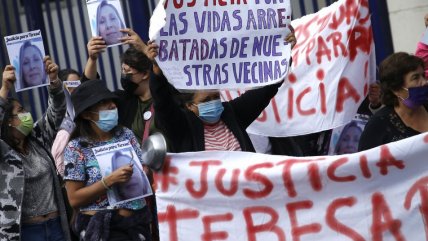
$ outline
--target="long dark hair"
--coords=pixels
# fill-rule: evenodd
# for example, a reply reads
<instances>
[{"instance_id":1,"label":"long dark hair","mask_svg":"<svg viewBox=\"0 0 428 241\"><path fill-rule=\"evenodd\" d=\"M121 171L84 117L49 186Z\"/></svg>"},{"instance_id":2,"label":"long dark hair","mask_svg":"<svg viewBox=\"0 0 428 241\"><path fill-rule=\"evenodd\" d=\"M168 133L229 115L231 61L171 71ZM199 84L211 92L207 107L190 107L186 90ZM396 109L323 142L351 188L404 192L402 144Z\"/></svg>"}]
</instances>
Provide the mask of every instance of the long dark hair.
<instances>
[{"instance_id":1,"label":"long dark hair","mask_svg":"<svg viewBox=\"0 0 428 241\"><path fill-rule=\"evenodd\" d=\"M22 153L24 151L17 147L21 143L12 136L11 128L14 128L9 125L9 120L12 116L13 114L14 102L18 102L19 101L13 98L8 98L7 101L5 108L3 120L1 124L1 139L5 141L9 146L18 151Z\"/></svg>"}]
</instances>

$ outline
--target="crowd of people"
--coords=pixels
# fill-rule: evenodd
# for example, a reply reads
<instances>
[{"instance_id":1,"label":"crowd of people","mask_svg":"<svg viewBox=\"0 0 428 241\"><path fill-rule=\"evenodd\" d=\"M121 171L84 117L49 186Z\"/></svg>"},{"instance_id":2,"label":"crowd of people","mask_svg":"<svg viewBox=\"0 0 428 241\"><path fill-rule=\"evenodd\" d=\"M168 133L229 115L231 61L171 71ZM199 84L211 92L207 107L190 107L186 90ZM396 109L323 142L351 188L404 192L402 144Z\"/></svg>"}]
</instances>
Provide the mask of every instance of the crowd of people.
<instances>
[{"instance_id":1,"label":"crowd of people","mask_svg":"<svg viewBox=\"0 0 428 241\"><path fill-rule=\"evenodd\" d=\"M267 106L283 82L248 91L234 100L222 103L219 91L197 91L190 93L180 93L168 81L155 61L159 48L152 40L146 44L132 29L121 29L120 42L130 46L123 54L121 60L121 83L123 90L110 91L106 86L106 80L96 72L99 55L111 44L106 28L100 25L98 31L99 37L92 37L87 44L88 58L83 74L69 69L60 70L49 56L42 56L38 51L22 52L24 62L19 74L10 64L4 68L0 94L0 109L1 129L0 149L3 160L0 167L13 175L2 181L2 192L9 201L0 205L4 207L0 212L2 222L0 228L8 240L52 240L158 240L156 204L153 196L142 198L134 181L146 178L153 183L151 170L145 166L142 172L133 161L143 164L141 145L151 134L159 132L166 137L169 152L220 151L243 151L296 156L325 155L331 134L331 130L297 137L268 138L269 151L259 146L258 136L251 139L246 130ZM336 154L345 154L365 150L422 133L428 131L428 83L428 45L420 41L415 55L401 52L392 54L379 65L379 83L370 86L368 96L359 109L359 113L371 116L364 129L352 122L344 128L335 148ZM31 115L18 100L9 97L18 73L26 83L27 65L37 69L42 80L48 77L49 107L40 120L34 121ZM128 141L136 157L118 153L114 158L120 160L107 175L102 171L92 148ZM116 187L122 187L138 193L127 198L128 193L118 193L125 201L113 206L109 202L109 191ZM76 88L65 88L62 82L79 80L81 84ZM296 41L293 30L284 40L294 45ZM100 7L111 15L115 14L107 3ZM113 16L99 21L120 21ZM424 21L428 29L428 14ZM26 49L33 49L29 43Z\"/></svg>"}]
</instances>

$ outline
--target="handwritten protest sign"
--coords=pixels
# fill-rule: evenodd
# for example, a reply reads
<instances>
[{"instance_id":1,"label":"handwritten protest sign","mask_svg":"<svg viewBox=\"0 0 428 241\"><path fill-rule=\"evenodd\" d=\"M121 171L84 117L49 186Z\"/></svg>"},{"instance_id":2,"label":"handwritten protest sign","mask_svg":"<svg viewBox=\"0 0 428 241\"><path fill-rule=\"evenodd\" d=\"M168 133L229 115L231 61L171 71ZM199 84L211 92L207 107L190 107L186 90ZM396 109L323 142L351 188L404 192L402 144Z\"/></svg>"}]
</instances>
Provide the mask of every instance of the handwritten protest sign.
<instances>
[{"instance_id":1,"label":"handwritten protest sign","mask_svg":"<svg viewBox=\"0 0 428 241\"><path fill-rule=\"evenodd\" d=\"M366 151L348 155L298 158L241 152L206 152L171 154L162 172L156 176L157 186L157 204L161 241L209 241L213 240L236 241L274 241L297 240L305 241L382 240L426 240L428 236L428 154L428 134L423 134Z\"/></svg>"},{"instance_id":2,"label":"handwritten protest sign","mask_svg":"<svg viewBox=\"0 0 428 241\"><path fill-rule=\"evenodd\" d=\"M322 9L317 13L294 20L292 24L296 31L297 44L292 51L292 69L285 82L271 103L254 123L246 130L250 133L274 137L301 135L334 128L345 124L352 120L359 106L367 94L369 85L376 81L375 72L376 68L375 55L368 0L339 0L328 7ZM223 99L228 100L237 97L240 93L236 91L226 91L222 93Z\"/></svg>"},{"instance_id":3,"label":"handwritten protest sign","mask_svg":"<svg viewBox=\"0 0 428 241\"><path fill-rule=\"evenodd\" d=\"M178 89L245 89L273 84L283 79L288 72L290 55L290 44L283 40L290 31L288 27L291 20L291 9L289 0L277 0L273 1L261 0L249 1L245 0L229 1L199 1L191 0L185 1L169 0L160 2L151 20L150 36L159 46L159 53L157 61L167 79ZM160 22L165 22L163 28Z\"/></svg>"},{"instance_id":4,"label":"handwritten protest sign","mask_svg":"<svg viewBox=\"0 0 428 241\"><path fill-rule=\"evenodd\" d=\"M150 184L143 170L140 160L129 141L124 141L115 143L93 148L92 149L99 165L103 177L107 176L117 169L127 165L133 165L133 173L129 181L113 186L112 189L107 191L108 200L110 205L113 206L136 199L140 199L146 196L152 195L152 192Z\"/></svg>"},{"instance_id":5,"label":"handwritten protest sign","mask_svg":"<svg viewBox=\"0 0 428 241\"><path fill-rule=\"evenodd\" d=\"M106 43L107 47L115 46L122 44L119 39L120 38L126 35L118 30L126 28L123 15L122 7L119 0L86 0L88 13L92 36L101 36Z\"/></svg>"},{"instance_id":6,"label":"handwritten protest sign","mask_svg":"<svg viewBox=\"0 0 428 241\"><path fill-rule=\"evenodd\" d=\"M15 88L16 92L18 92L43 86L49 85L49 80L47 74L46 74L43 60L45 56L45 51L43 43L42 35L40 30L27 32L4 37L9 57L10 64L14 66L16 75Z\"/></svg>"}]
</instances>

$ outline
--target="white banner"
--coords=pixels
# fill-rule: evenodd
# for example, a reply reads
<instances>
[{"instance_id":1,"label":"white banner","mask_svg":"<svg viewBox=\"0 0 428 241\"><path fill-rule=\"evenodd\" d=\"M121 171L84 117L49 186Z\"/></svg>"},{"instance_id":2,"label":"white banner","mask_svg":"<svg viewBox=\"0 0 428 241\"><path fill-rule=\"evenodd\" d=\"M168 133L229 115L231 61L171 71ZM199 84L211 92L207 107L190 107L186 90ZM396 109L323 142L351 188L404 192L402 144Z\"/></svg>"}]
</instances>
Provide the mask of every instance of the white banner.
<instances>
[{"instance_id":1,"label":"white banner","mask_svg":"<svg viewBox=\"0 0 428 241\"><path fill-rule=\"evenodd\" d=\"M237 241L273 241L298 240L302 241L387 240L413 241L418 240L427 240L428 202L428 134L422 134L417 136L366 151L349 155L299 158L240 152L207 152L171 154L162 172L156 176L157 188L157 204L161 241L203 241L214 240Z\"/></svg>"},{"instance_id":2,"label":"white banner","mask_svg":"<svg viewBox=\"0 0 428 241\"><path fill-rule=\"evenodd\" d=\"M245 89L273 84L284 79L289 70L290 44L284 41L285 36L290 32L289 25L291 18L291 8L289 0L268 1L249 1L245 0L229 1L220 0L200 1L191 0L185 1L169 0L160 2L153 15L150 28L150 38L155 40L159 47L159 53L157 61L167 79L178 89Z\"/></svg>"},{"instance_id":3,"label":"white banner","mask_svg":"<svg viewBox=\"0 0 428 241\"><path fill-rule=\"evenodd\" d=\"M256 121L249 127L247 131L254 134L277 137L301 135L331 129L345 124L352 120L359 106L367 94L369 85L375 82L376 78L375 73L376 69L375 54L369 11L368 0L340 0L314 14L305 16L292 22L292 26L296 29L297 44L292 51L292 68L284 84L270 104ZM226 91L222 93L222 99L229 100L238 96L240 92L232 91Z\"/></svg>"}]
</instances>

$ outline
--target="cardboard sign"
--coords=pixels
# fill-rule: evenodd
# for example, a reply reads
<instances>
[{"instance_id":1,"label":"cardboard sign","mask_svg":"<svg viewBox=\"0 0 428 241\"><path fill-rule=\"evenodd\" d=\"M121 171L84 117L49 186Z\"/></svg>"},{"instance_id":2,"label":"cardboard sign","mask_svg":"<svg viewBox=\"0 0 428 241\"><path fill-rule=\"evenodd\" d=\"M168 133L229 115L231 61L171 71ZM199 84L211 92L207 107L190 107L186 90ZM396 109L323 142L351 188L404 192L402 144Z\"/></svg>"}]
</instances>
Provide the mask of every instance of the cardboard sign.
<instances>
[{"instance_id":1,"label":"cardboard sign","mask_svg":"<svg viewBox=\"0 0 428 241\"><path fill-rule=\"evenodd\" d=\"M115 46L123 44L118 39L126 35L118 30L126 28L126 27L123 15L122 7L119 0L86 0L88 13L92 36L101 36L106 43L107 47Z\"/></svg>"},{"instance_id":2,"label":"cardboard sign","mask_svg":"<svg viewBox=\"0 0 428 241\"><path fill-rule=\"evenodd\" d=\"M170 154L162 172L155 177L157 188L156 192L160 237L161 241L205 241L209 240L240 241L275 241L298 240L304 241L385 240L426 240L428 236L428 134L423 134L366 151L348 155L311 157L300 158L284 156L275 156L243 152L207 152Z\"/></svg>"},{"instance_id":3,"label":"cardboard sign","mask_svg":"<svg viewBox=\"0 0 428 241\"><path fill-rule=\"evenodd\" d=\"M146 196L152 195L152 190L149 182L143 170L140 160L129 141L125 141L97 147L92 149L97 160L103 177L108 176L117 169L127 165L133 165L133 173L129 181L125 183L114 185L111 189L107 191L108 201L111 206L115 206L122 203L142 198Z\"/></svg>"},{"instance_id":4,"label":"cardboard sign","mask_svg":"<svg viewBox=\"0 0 428 241\"><path fill-rule=\"evenodd\" d=\"M200 90L205 89L246 89L268 85L281 81L288 74L290 55L290 44L283 40L290 33L289 25L291 18L291 8L289 0L272 1L216 1L185 1L168 0L160 2L151 20L150 36L159 46L159 54L157 58L157 62L170 83L178 89Z\"/></svg>"},{"instance_id":5,"label":"cardboard sign","mask_svg":"<svg viewBox=\"0 0 428 241\"><path fill-rule=\"evenodd\" d=\"M45 51L43 43L42 35L40 30L32 31L4 37L9 57L10 64L14 66L16 75L15 91L18 92L43 86L49 85L49 79L46 73L43 60L45 56Z\"/></svg>"},{"instance_id":6,"label":"cardboard sign","mask_svg":"<svg viewBox=\"0 0 428 241\"><path fill-rule=\"evenodd\" d=\"M351 121L368 92L369 85L376 82L376 74L375 52L370 19L368 0L340 0L327 7L322 9L317 13L305 16L292 22L297 40L297 44L292 51L292 69L285 82L271 103L254 123L248 128L248 132L259 135L278 137L302 135L335 128ZM225 91L221 93L224 100L230 100L240 95L240 91Z\"/></svg>"}]
</instances>

